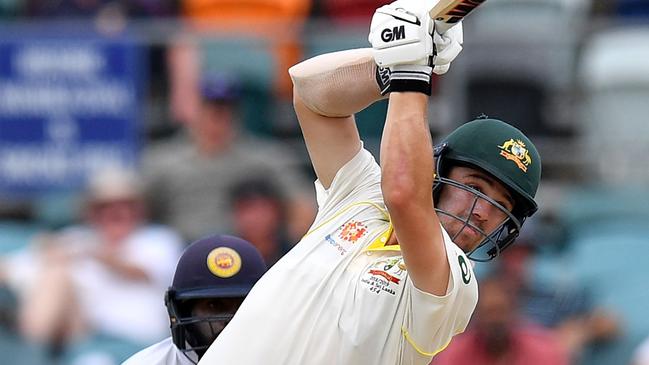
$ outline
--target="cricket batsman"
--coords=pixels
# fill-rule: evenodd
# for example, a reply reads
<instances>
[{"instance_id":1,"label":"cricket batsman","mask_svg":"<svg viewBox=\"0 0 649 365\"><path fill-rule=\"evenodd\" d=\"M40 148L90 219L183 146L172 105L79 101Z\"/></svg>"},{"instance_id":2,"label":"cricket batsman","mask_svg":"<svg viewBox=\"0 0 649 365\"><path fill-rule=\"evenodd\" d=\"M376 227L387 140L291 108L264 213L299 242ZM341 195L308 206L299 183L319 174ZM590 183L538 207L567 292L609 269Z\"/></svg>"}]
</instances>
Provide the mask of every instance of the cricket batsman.
<instances>
[{"instance_id":1,"label":"cricket batsman","mask_svg":"<svg viewBox=\"0 0 649 365\"><path fill-rule=\"evenodd\" d=\"M541 173L541 160L532 142L513 126L496 119L477 119L460 126L433 148L427 118L432 73L443 74L461 50L462 30L460 23L440 35L428 14L435 0L400 0L375 10L368 38L373 48L351 50L321 55L297 64L289 70L294 86L294 106L316 175L318 213L307 235L257 282L231 322L205 353L199 365L258 365L425 365L467 326L478 300L477 284L469 258L488 262L513 243L525 219L538 209L534 200ZM362 144L353 115L386 95L390 99L381 144L380 166Z\"/></svg>"}]
</instances>

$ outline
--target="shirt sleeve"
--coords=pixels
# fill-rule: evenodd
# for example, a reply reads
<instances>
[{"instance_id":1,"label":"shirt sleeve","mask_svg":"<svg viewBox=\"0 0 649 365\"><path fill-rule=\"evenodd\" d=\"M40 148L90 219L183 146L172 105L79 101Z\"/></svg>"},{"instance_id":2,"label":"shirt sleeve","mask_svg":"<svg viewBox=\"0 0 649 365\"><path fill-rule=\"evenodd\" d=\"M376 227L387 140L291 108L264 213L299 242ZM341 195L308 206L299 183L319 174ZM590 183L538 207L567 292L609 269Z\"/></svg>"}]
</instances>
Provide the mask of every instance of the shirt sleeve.
<instances>
[{"instance_id":1,"label":"shirt sleeve","mask_svg":"<svg viewBox=\"0 0 649 365\"><path fill-rule=\"evenodd\" d=\"M349 161L338 170L329 188L325 189L320 181L316 180L315 185L319 214L325 213L340 208L342 205L356 201L382 201L382 195L380 189L381 174L380 167L370 152L361 146L359 152Z\"/></svg>"},{"instance_id":2,"label":"shirt sleeve","mask_svg":"<svg viewBox=\"0 0 649 365\"><path fill-rule=\"evenodd\" d=\"M449 343L453 336L464 331L476 306L478 297L477 283L470 262L464 253L452 243L446 242L447 255L451 271L446 296L437 296L424 292L415 287L411 280L406 281L407 308L402 330L404 345L403 355L407 363L418 364L422 361L429 361L437 353L444 349Z\"/></svg>"}]
</instances>

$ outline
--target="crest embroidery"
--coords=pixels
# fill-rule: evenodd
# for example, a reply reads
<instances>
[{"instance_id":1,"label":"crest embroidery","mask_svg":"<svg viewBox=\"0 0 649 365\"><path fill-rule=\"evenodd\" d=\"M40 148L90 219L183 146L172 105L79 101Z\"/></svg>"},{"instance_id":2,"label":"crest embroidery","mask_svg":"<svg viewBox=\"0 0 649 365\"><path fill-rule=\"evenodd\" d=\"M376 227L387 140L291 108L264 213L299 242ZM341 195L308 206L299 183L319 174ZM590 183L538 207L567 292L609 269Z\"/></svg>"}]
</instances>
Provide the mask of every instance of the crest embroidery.
<instances>
[{"instance_id":1,"label":"crest embroidery","mask_svg":"<svg viewBox=\"0 0 649 365\"><path fill-rule=\"evenodd\" d=\"M498 146L501 150L499 154L509 160L513 161L523 172L527 172L527 168L532 162L531 158L524 142L519 140L510 139L502 144L502 146Z\"/></svg>"}]
</instances>

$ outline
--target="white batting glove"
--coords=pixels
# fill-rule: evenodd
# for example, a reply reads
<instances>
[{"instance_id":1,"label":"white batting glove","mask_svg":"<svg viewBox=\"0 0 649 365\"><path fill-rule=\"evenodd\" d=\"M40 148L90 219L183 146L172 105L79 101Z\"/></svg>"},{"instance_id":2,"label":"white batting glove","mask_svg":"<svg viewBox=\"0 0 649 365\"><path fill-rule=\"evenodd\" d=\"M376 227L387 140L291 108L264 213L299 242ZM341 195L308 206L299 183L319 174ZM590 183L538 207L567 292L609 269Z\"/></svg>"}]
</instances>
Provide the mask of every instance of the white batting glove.
<instances>
[{"instance_id":1,"label":"white batting glove","mask_svg":"<svg viewBox=\"0 0 649 365\"><path fill-rule=\"evenodd\" d=\"M436 31L433 32L434 54L432 62L434 66L433 73L440 75L444 74L449 70L451 62L458 56L462 49L463 39L463 31L462 20L454 25L445 32L440 34ZM437 30L439 27L435 27Z\"/></svg>"},{"instance_id":2,"label":"white batting glove","mask_svg":"<svg viewBox=\"0 0 649 365\"><path fill-rule=\"evenodd\" d=\"M399 1L381 7L376 10L372 19L368 39L372 46L374 60L379 67L387 67L408 64L429 65L429 58L433 53L433 41L432 36L434 24L423 7L417 7L410 5L411 1Z\"/></svg>"},{"instance_id":3,"label":"white batting glove","mask_svg":"<svg viewBox=\"0 0 649 365\"><path fill-rule=\"evenodd\" d=\"M378 67L377 72L377 81L383 94L392 91L419 91L430 95L431 73L442 74L448 71L451 61L458 55L462 48L462 23L456 25L441 35L434 31L435 25L428 12L439 0L398 0L376 10L372 19L368 38L372 46L374 59Z\"/></svg>"}]
</instances>

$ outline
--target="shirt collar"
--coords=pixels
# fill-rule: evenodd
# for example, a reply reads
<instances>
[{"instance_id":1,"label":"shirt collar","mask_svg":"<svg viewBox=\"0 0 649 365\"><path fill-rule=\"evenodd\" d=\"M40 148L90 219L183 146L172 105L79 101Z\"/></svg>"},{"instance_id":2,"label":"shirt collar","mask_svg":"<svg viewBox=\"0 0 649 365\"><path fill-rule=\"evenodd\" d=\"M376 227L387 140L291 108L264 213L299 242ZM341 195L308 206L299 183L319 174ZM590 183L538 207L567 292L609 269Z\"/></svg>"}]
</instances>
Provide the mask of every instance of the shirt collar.
<instances>
[{"instance_id":1,"label":"shirt collar","mask_svg":"<svg viewBox=\"0 0 649 365\"><path fill-rule=\"evenodd\" d=\"M377 251L400 251L400 247L398 244L392 245L386 245L390 237L393 232L393 226L391 222L385 231L383 231L378 237L374 239L371 244L364 249L364 251L370 251L368 252Z\"/></svg>"}]
</instances>

